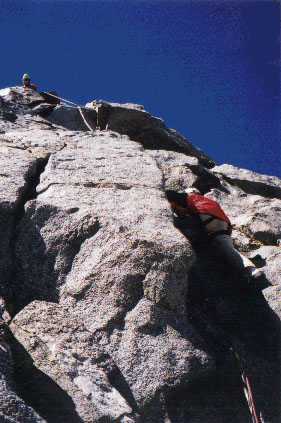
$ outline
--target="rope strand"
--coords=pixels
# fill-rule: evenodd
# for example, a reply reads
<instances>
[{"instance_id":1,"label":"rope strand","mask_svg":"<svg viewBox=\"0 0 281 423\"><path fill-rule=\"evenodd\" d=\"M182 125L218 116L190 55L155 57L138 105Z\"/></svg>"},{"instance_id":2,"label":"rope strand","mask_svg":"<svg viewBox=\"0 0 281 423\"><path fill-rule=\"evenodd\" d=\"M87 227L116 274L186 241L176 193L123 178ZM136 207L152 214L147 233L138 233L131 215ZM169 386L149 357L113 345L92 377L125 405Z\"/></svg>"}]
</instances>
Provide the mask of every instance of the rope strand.
<instances>
[{"instance_id":1,"label":"rope strand","mask_svg":"<svg viewBox=\"0 0 281 423\"><path fill-rule=\"evenodd\" d=\"M82 107L73 102L70 101L62 98L53 94L49 93L47 94L62 101L66 103L69 103L73 105L78 108L78 109L83 120L85 124L91 132L94 132L96 130L92 128L86 119L83 112Z\"/></svg>"},{"instance_id":2,"label":"rope strand","mask_svg":"<svg viewBox=\"0 0 281 423\"><path fill-rule=\"evenodd\" d=\"M79 106L78 105L78 109L83 120L86 125L90 130L90 131L94 132L94 130L89 124L86 119L84 115L81 107Z\"/></svg>"}]
</instances>

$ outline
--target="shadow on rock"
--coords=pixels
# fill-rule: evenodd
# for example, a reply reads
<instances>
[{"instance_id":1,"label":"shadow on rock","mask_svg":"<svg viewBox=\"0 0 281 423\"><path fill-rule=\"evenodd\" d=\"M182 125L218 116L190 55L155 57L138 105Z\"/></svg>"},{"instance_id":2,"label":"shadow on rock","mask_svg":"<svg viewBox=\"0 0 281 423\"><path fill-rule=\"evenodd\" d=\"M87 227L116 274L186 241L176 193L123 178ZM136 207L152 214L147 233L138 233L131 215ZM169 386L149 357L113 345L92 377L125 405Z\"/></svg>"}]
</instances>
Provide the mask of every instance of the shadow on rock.
<instances>
[{"instance_id":1,"label":"shadow on rock","mask_svg":"<svg viewBox=\"0 0 281 423\"><path fill-rule=\"evenodd\" d=\"M7 301L12 304L13 310L12 315L15 315L28 304L35 300L58 302L58 294L56 289L57 275L55 268L55 258L51 254L47 254L47 247L45 241L41 235L40 231L32 221L25 216L24 228L18 228L17 239L19 236L23 237L21 243L16 245L15 250L15 262L14 275L11 288L12 297Z\"/></svg>"},{"instance_id":2,"label":"shadow on rock","mask_svg":"<svg viewBox=\"0 0 281 423\"><path fill-rule=\"evenodd\" d=\"M237 390L243 390L241 383L235 382L235 377L241 373L237 360L231 351L231 347L240 355L240 362L249 378L255 402L256 408L263 413L265 421L280 422L280 321L277 315L272 311L260 290L245 281L241 275L235 273L221 260L216 259L208 249L208 245L204 238L196 237L194 232L190 239L196 253L197 259L191 270L189 277L189 289L187 300L188 319L213 351L217 365L217 374L224 368L225 377L215 376L220 386L216 389L238 395ZM234 397L229 394L227 403L219 406L224 407L236 401ZM236 367L236 375L232 381L233 367Z\"/></svg>"},{"instance_id":3,"label":"shadow on rock","mask_svg":"<svg viewBox=\"0 0 281 423\"><path fill-rule=\"evenodd\" d=\"M116 366L108 373L108 379L110 383L126 400L134 412L138 411L138 407L130 387L123 375L120 369Z\"/></svg>"},{"instance_id":4,"label":"shadow on rock","mask_svg":"<svg viewBox=\"0 0 281 423\"><path fill-rule=\"evenodd\" d=\"M97 218L93 217L86 211L80 212L77 208L63 209L46 204L39 204L35 201L29 201L25 214L18 228L15 251L17 269L15 280L13 281L14 293L13 301L15 306L15 312L19 311L31 301L38 300L52 302L57 302L60 289L65 282L65 279L72 267L74 259L79 252L84 241L93 236L99 231L100 225Z\"/></svg>"},{"instance_id":5,"label":"shadow on rock","mask_svg":"<svg viewBox=\"0 0 281 423\"><path fill-rule=\"evenodd\" d=\"M19 342L13 337L10 341L14 364L14 374L15 390L18 395L43 418L49 423L60 423L64 422L73 423L83 423L75 410L75 406L72 400L66 392L48 376L35 367L30 356Z\"/></svg>"},{"instance_id":6,"label":"shadow on rock","mask_svg":"<svg viewBox=\"0 0 281 423\"><path fill-rule=\"evenodd\" d=\"M205 378L195 382L187 387L181 387L173 390L167 395L165 395L165 407L171 423L182 423L186 422L195 423L227 423L225 422L234 423L251 423L252 421L246 402L243 395L243 389L240 376L235 367L231 368L220 369L216 374L211 377Z\"/></svg>"}]
</instances>

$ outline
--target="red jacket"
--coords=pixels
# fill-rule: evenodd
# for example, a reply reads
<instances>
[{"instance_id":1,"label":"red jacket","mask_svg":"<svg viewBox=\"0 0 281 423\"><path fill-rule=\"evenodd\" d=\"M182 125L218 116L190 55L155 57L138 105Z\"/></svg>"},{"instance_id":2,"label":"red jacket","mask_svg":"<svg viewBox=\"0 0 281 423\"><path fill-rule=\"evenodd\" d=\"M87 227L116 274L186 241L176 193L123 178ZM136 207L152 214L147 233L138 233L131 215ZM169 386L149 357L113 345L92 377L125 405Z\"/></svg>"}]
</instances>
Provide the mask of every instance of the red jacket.
<instances>
[{"instance_id":1,"label":"red jacket","mask_svg":"<svg viewBox=\"0 0 281 423\"><path fill-rule=\"evenodd\" d=\"M35 91L37 90L37 88L36 84L28 84L30 85L25 85L25 88L27 88L31 89Z\"/></svg>"},{"instance_id":2,"label":"red jacket","mask_svg":"<svg viewBox=\"0 0 281 423\"><path fill-rule=\"evenodd\" d=\"M187 204L185 208L176 204L178 203L171 202L172 207L182 216L189 214L205 214L216 217L230 224L229 218L225 214L218 203L214 201L199 194L187 194Z\"/></svg>"}]
</instances>

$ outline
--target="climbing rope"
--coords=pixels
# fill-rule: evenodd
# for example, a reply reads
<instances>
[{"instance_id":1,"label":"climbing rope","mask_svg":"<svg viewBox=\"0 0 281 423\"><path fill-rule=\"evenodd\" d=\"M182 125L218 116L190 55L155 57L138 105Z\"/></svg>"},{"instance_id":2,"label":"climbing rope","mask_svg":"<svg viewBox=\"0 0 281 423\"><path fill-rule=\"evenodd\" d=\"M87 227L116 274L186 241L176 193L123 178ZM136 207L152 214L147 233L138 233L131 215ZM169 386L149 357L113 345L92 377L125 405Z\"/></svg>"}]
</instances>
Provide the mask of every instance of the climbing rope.
<instances>
[{"instance_id":1,"label":"climbing rope","mask_svg":"<svg viewBox=\"0 0 281 423\"><path fill-rule=\"evenodd\" d=\"M68 100L62 98L56 95L49 92L47 94L62 101L66 103L69 103L77 107L78 107L80 106L75 103Z\"/></svg>"},{"instance_id":2,"label":"climbing rope","mask_svg":"<svg viewBox=\"0 0 281 423\"><path fill-rule=\"evenodd\" d=\"M89 125L84 115L81 107L79 106L78 105L78 109L83 120L86 125L90 130L90 131L94 132L93 128Z\"/></svg>"},{"instance_id":3,"label":"climbing rope","mask_svg":"<svg viewBox=\"0 0 281 423\"><path fill-rule=\"evenodd\" d=\"M260 417L258 417L251 388L248 376L247 376L243 367L241 359L239 355L232 345L231 345L230 349L235 357L241 372L241 376L243 384L244 393L248 404L249 410L251 414L252 420L253 423L263 423L263 420L262 417L260 412ZM228 342L230 342L229 339Z\"/></svg>"},{"instance_id":4,"label":"climbing rope","mask_svg":"<svg viewBox=\"0 0 281 423\"><path fill-rule=\"evenodd\" d=\"M253 423L264 423L261 411L258 416L257 409L254 402L254 399L249 379L243 366L242 361L238 353L229 336L224 329L221 324L216 317L212 314L212 320L220 330L223 336L224 341L229 349L233 355L238 365L243 385L243 389L245 397L247 401L252 420Z\"/></svg>"},{"instance_id":5,"label":"climbing rope","mask_svg":"<svg viewBox=\"0 0 281 423\"><path fill-rule=\"evenodd\" d=\"M95 129L93 129L87 121L85 117L83 112L82 107L75 103L68 100L62 98L51 93L49 93L47 94L55 98L56 98L65 103L68 103L77 107L83 120L85 124L89 129L92 133L93 131L94 133Z\"/></svg>"}]
</instances>

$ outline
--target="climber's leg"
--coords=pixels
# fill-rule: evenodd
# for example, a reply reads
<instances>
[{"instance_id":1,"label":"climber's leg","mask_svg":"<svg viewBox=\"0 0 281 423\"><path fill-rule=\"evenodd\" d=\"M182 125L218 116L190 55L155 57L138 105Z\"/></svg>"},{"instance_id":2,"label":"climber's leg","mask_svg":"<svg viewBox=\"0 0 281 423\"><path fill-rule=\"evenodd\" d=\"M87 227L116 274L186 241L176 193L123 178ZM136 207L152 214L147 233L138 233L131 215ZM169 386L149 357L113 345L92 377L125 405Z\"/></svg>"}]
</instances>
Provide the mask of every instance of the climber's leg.
<instances>
[{"instance_id":1,"label":"climber's leg","mask_svg":"<svg viewBox=\"0 0 281 423\"><path fill-rule=\"evenodd\" d=\"M219 235L212 238L212 245L216 250L217 255L220 254L224 262L236 271L240 272L251 278L257 278L262 276L263 272L259 271L253 263L246 257L234 249L232 237L228 235Z\"/></svg>"}]
</instances>

